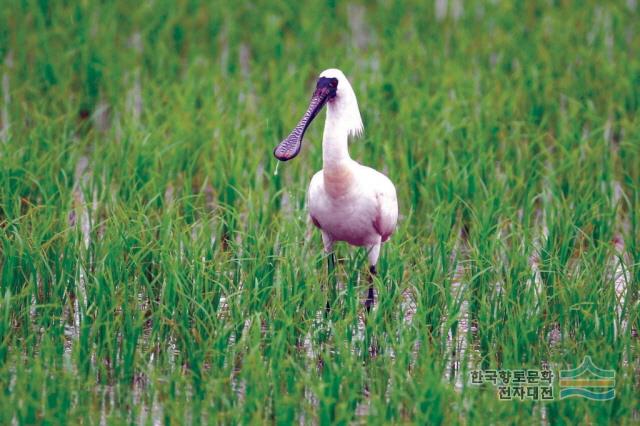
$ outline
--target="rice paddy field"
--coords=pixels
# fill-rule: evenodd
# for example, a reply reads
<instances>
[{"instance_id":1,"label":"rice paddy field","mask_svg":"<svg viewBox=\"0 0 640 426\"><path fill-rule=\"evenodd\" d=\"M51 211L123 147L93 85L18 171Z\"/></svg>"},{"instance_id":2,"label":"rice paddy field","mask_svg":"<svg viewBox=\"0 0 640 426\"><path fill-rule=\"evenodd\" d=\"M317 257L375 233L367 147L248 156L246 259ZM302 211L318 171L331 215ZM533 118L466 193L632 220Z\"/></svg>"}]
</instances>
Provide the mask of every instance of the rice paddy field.
<instances>
[{"instance_id":1,"label":"rice paddy field","mask_svg":"<svg viewBox=\"0 0 640 426\"><path fill-rule=\"evenodd\" d=\"M0 424L410 424L636 424L640 423L640 8L638 1L312 1L166 1L122 2L2 0L0 22ZM363 307L368 281L365 251L338 244L335 295L327 271L320 235L307 217L305 197L310 177L322 167L321 143L324 113L309 127L300 157L279 165L271 150L289 133L305 109L320 71L334 66L343 70L355 89L365 125L364 137L351 143L351 157L386 173L396 185L401 213L397 233L384 245L375 283L376 306L368 315ZM517 398L501 400L497 384L473 384L473 370L547 370L553 372L553 399ZM599 369L615 371L614 399L560 398L559 371L578 367L587 355Z\"/></svg>"}]
</instances>

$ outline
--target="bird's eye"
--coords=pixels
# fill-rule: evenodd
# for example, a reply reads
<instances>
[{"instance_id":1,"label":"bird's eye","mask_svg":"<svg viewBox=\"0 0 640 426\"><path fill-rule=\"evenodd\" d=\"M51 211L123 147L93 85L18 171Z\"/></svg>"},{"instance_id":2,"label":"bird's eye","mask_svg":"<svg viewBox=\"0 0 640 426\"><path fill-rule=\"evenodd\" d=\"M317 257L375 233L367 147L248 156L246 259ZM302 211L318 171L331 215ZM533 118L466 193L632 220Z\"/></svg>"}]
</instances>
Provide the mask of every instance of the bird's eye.
<instances>
[{"instance_id":1,"label":"bird's eye","mask_svg":"<svg viewBox=\"0 0 640 426\"><path fill-rule=\"evenodd\" d=\"M331 83L331 87L335 87L333 88L337 87L337 81L332 81Z\"/></svg>"}]
</instances>

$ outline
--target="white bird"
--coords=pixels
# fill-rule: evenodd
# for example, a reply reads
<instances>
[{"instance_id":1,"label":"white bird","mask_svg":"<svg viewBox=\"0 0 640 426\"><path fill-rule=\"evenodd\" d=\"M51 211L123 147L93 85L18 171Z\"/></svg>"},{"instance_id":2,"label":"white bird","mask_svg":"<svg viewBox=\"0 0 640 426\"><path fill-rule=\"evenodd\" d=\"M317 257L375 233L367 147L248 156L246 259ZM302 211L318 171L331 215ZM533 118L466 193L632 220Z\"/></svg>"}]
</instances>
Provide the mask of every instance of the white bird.
<instances>
[{"instance_id":1,"label":"white bird","mask_svg":"<svg viewBox=\"0 0 640 426\"><path fill-rule=\"evenodd\" d=\"M312 223L321 230L325 253L329 253L329 274L333 273L334 262L333 249L334 242L343 241L355 246L367 247L370 275L377 274L376 267L382 243L388 240L395 230L398 216L398 205L395 187L387 176L369 167L364 166L351 159L348 150L348 137L362 135L363 125L355 93L343 72L337 69L327 69L321 73L307 111L288 137L281 142L274 150L275 157L282 161L290 160L299 153L304 133L309 125L326 103L327 109L322 145L323 151L323 169L315 174L311 180L308 191L308 208ZM374 300L373 287L371 283L365 307L370 310Z\"/></svg>"}]
</instances>

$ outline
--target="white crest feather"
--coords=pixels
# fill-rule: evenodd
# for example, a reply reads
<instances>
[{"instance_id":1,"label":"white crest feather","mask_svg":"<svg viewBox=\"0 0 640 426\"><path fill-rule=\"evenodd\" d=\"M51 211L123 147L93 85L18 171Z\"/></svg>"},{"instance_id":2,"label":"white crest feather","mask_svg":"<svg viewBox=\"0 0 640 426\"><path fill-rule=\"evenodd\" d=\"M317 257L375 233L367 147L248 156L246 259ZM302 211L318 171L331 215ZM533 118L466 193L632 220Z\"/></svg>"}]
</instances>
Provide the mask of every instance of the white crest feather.
<instances>
[{"instance_id":1,"label":"white crest feather","mask_svg":"<svg viewBox=\"0 0 640 426\"><path fill-rule=\"evenodd\" d=\"M363 134L364 128L358 105L357 99L354 91L348 80L342 71L338 69L327 69L320 74L320 77L333 78L338 79L338 84L336 98L328 104L328 114L340 116L340 121L346 128L348 135L352 137L358 137Z\"/></svg>"}]
</instances>

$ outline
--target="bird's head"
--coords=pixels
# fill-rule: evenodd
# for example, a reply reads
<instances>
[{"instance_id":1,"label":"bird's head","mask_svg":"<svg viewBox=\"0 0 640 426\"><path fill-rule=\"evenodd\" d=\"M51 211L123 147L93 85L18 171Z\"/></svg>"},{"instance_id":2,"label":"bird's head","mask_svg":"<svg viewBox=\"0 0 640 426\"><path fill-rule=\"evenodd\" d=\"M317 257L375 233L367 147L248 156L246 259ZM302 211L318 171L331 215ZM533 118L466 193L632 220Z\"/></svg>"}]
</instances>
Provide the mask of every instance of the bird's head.
<instances>
[{"instance_id":1,"label":"bird's head","mask_svg":"<svg viewBox=\"0 0 640 426\"><path fill-rule=\"evenodd\" d=\"M343 72L338 69L327 69L321 73L316 83L316 87L311 98L309 106L302 118L287 138L282 141L274 150L274 155L278 160L287 161L297 156L300 150L304 134L312 121L326 104L328 104L329 114L335 116L337 124L343 125L349 135L358 136L363 132L363 126L355 94L349 82Z\"/></svg>"}]
</instances>

